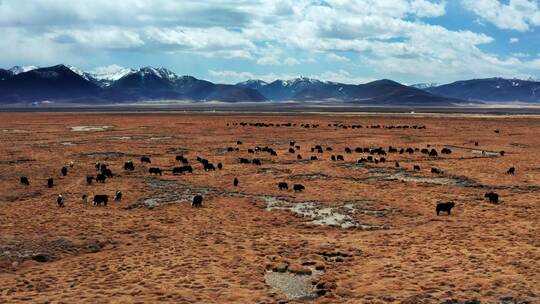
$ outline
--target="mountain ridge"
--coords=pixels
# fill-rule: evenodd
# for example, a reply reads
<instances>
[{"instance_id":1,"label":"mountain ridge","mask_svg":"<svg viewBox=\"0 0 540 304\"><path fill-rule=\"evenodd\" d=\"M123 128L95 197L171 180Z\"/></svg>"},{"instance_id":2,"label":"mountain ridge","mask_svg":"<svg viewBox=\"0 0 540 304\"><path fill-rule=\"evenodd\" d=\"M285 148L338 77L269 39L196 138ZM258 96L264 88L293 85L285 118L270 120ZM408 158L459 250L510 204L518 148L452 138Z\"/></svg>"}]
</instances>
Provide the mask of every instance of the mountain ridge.
<instances>
[{"instance_id":1,"label":"mountain ridge","mask_svg":"<svg viewBox=\"0 0 540 304\"><path fill-rule=\"evenodd\" d=\"M227 102L237 102L286 101L307 102L318 101L360 104L399 105L448 105L470 101L500 101L517 100L531 102L540 102L540 82L525 80L497 78L478 79L457 81L451 84L439 85L432 83L426 83L407 86L389 79L382 79L362 84L350 84L320 80L307 77L299 77L286 80L277 79L271 82L255 79L251 79L234 84L219 84L186 75L181 76L166 68L147 66L136 69L126 68L115 65L90 73L69 65L60 64L50 67L25 67L15 66L10 69L0 69L0 103L33 102L50 101L69 102L116 103L158 100L186 100L196 102L218 101Z\"/></svg>"}]
</instances>

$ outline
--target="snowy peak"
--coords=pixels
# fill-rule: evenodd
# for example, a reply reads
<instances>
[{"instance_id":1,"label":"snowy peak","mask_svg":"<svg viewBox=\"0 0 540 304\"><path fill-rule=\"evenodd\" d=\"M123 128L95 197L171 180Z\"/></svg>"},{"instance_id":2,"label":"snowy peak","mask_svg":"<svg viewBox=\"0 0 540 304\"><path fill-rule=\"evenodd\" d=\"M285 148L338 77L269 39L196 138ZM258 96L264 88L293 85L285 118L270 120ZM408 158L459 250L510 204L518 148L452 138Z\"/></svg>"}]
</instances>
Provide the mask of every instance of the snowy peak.
<instances>
[{"instance_id":1,"label":"snowy peak","mask_svg":"<svg viewBox=\"0 0 540 304\"><path fill-rule=\"evenodd\" d=\"M110 82L115 81L131 73L135 73L135 70L128 68L123 67L115 64L109 66L96 68L93 72L92 75L94 78L100 81L108 81Z\"/></svg>"},{"instance_id":2,"label":"snowy peak","mask_svg":"<svg viewBox=\"0 0 540 304\"><path fill-rule=\"evenodd\" d=\"M156 68L149 66L141 68L136 72L143 77L147 75L153 75L165 80L172 82L176 81L180 78L177 74L167 69L162 67Z\"/></svg>"},{"instance_id":3,"label":"snowy peak","mask_svg":"<svg viewBox=\"0 0 540 304\"><path fill-rule=\"evenodd\" d=\"M439 86L439 84L437 83L417 83L419 84L414 84L409 86L411 87L424 90L427 89Z\"/></svg>"},{"instance_id":4,"label":"snowy peak","mask_svg":"<svg viewBox=\"0 0 540 304\"><path fill-rule=\"evenodd\" d=\"M12 75L18 75L18 74L30 71L37 69L39 68L35 66L15 66L8 70L10 71L14 74Z\"/></svg>"},{"instance_id":5,"label":"snowy peak","mask_svg":"<svg viewBox=\"0 0 540 304\"><path fill-rule=\"evenodd\" d=\"M259 89L267 85L268 83L262 80L255 79L251 79L246 81L245 81L235 84L238 86L254 89L258 90Z\"/></svg>"}]
</instances>

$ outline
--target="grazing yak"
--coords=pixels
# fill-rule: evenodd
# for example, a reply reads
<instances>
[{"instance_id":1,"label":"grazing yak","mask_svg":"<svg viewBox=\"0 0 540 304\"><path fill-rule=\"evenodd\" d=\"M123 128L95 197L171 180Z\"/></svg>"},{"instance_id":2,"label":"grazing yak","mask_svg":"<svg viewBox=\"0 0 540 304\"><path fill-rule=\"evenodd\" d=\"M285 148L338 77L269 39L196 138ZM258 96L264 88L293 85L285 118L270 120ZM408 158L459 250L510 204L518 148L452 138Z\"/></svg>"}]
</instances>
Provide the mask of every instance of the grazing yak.
<instances>
[{"instance_id":1,"label":"grazing yak","mask_svg":"<svg viewBox=\"0 0 540 304\"><path fill-rule=\"evenodd\" d=\"M292 148L289 148L289 151L288 149L289 153L294 154L295 152L296 151Z\"/></svg>"},{"instance_id":2,"label":"grazing yak","mask_svg":"<svg viewBox=\"0 0 540 304\"><path fill-rule=\"evenodd\" d=\"M435 149L431 149L431 150L428 154L429 156L434 157L438 156L438 154L436 150Z\"/></svg>"},{"instance_id":3,"label":"grazing yak","mask_svg":"<svg viewBox=\"0 0 540 304\"><path fill-rule=\"evenodd\" d=\"M253 159L252 162L254 165L258 165L258 166L262 165L262 163L260 159Z\"/></svg>"},{"instance_id":4,"label":"grazing yak","mask_svg":"<svg viewBox=\"0 0 540 304\"><path fill-rule=\"evenodd\" d=\"M148 157L144 156L140 158L140 162L143 163L151 163L151 159Z\"/></svg>"},{"instance_id":5,"label":"grazing yak","mask_svg":"<svg viewBox=\"0 0 540 304\"><path fill-rule=\"evenodd\" d=\"M298 160L302 160L303 159L301 155L299 154L298 153L297 158Z\"/></svg>"},{"instance_id":6,"label":"grazing yak","mask_svg":"<svg viewBox=\"0 0 540 304\"><path fill-rule=\"evenodd\" d=\"M505 155L505 151L500 151L500 156L504 156Z\"/></svg>"},{"instance_id":7,"label":"grazing yak","mask_svg":"<svg viewBox=\"0 0 540 304\"><path fill-rule=\"evenodd\" d=\"M290 141L290 146L295 146L295 142L294 141Z\"/></svg>"},{"instance_id":8,"label":"grazing yak","mask_svg":"<svg viewBox=\"0 0 540 304\"><path fill-rule=\"evenodd\" d=\"M317 156L311 156L310 159L311 160L313 161L318 160Z\"/></svg>"},{"instance_id":9,"label":"grazing yak","mask_svg":"<svg viewBox=\"0 0 540 304\"><path fill-rule=\"evenodd\" d=\"M331 159L332 161L336 161L336 156L335 155L331 155Z\"/></svg>"},{"instance_id":10,"label":"grazing yak","mask_svg":"<svg viewBox=\"0 0 540 304\"><path fill-rule=\"evenodd\" d=\"M442 174L442 171L440 169L433 167L431 169L431 173L436 174Z\"/></svg>"},{"instance_id":11,"label":"grazing yak","mask_svg":"<svg viewBox=\"0 0 540 304\"><path fill-rule=\"evenodd\" d=\"M54 182L53 178L48 178L47 183L47 187L49 188L53 188L54 184Z\"/></svg>"},{"instance_id":12,"label":"grazing yak","mask_svg":"<svg viewBox=\"0 0 540 304\"><path fill-rule=\"evenodd\" d=\"M511 175L515 174L515 167L510 167L507 171L506 173L509 174L513 174Z\"/></svg>"},{"instance_id":13,"label":"grazing yak","mask_svg":"<svg viewBox=\"0 0 540 304\"><path fill-rule=\"evenodd\" d=\"M281 182L277 184L279 185L278 186L279 190L288 190L288 184L285 182Z\"/></svg>"},{"instance_id":14,"label":"grazing yak","mask_svg":"<svg viewBox=\"0 0 540 304\"><path fill-rule=\"evenodd\" d=\"M237 145L242 145L243 144L242 141L237 141Z\"/></svg>"},{"instance_id":15,"label":"grazing yak","mask_svg":"<svg viewBox=\"0 0 540 304\"><path fill-rule=\"evenodd\" d=\"M152 167L150 168L149 169L149 173L152 174L158 175L158 173L161 177L162 173L162 172L160 168L156 167Z\"/></svg>"},{"instance_id":16,"label":"grazing yak","mask_svg":"<svg viewBox=\"0 0 540 304\"><path fill-rule=\"evenodd\" d=\"M421 170L419 165L414 165L413 168L414 171L420 171Z\"/></svg>"},{"instance_id":17,"label":"grazing yak","mask_svg":"<svg viewBox=\"0 0 540 304\"><path fill-rule=\"evenodd\" d=\"M193 171L192 167L188 165L186 166L178 167L174 167L172 171L174 175L179 174L186 172L192 173Z\"/></svg>"},{"instance_id":18,"label":"grazing yak","mask_svg":"<svg viewBox=\"0 0 540 304\"><path fill-rule=\"evenodd\" d=\"M94 195L93 204L94 206L98 206L102 204L106 207L109 199L108 195Z\"/></svg>"},{"instance_id":19,"label":"grazing yak","mask_svg":"<svg viewBox=\"0 0 540 304\"><path fill-rule=\"evenodd\" d=\"M57 203L60 208L61 206L61 208L65 206L64 203L64 198L61 194L59 195L58 195L57 199Z\"/></svg>"},{"instance_id":20,"label":"grazing yak","mask_svg":"<svg viewBox=\"0 0 540 304\"><path fill-rule=\"evenodd\" d=\"M217 165L217 167L220 171L221 170L223 169L223 165L220 161Z\"/></svg>"},{"instance_id":21,"label":"grazing yak","mask_svg":"<svg viewBox=\"0 0 540 304\"><path fill-rule=\"evenodd\" d=\"M63 167L62 166L61 171L62 176L67 176L68 172L68 168L67 167Z\"/></svg>"},{"instance_id":22,"label":"grazing yak","mask_svg":"<svg viewBox=\"0 0 540 304\"><path fill-rule=\"evenodd\" d=\"M91 185L94 179L94 177L92 176L86 176L86 181L88 185Z\"/></svg>"},{"instance_id":23,"label":"grazing yak","mask_svg":"<svg viewBox=\"0 0 540 304\"><path fill-rule=\"evenodd\" d=\"M135 169L134 165L132 161L128 161L124 163L124 170L134 171L133 170Z\"/></svg>"},{"instance_id":24,"label":"grazing yak","mask_svg":"<svg viewBox=\"0 0 540 304\"><path fill-rule=\"evenodd\" d=\"M443 148L441 151L442 154L450 154L452 153L451 149L447 148Z\"/></svg>"},{"instance_id":25,"label":"grazing yak","mask_svg":"<svg viewBox=\"0 0 540 304\"><path fill-rule=\"evenodd\" d=\"M348 147L346 147L345 150L346 153L352 153L352 150Z\"/></svg>"},{"instance_id":26,"label":"grazing yak","mask_svg":"<svg viewBox=\"0 0 540 304\"><path fill-rule=\"evenodd\" d=\"M205 163L204 166L204 170L207 171L215 171L216 169L214 165L210 163Z\"/></svg>"},{"instance_id":27,"label":"grazing yak","mask_svg":"<svg viewBox=\"0 0 540 304\"><path fill-rule=\"evenodd\" d=\"M235 187L238 186L239 182L239 180L235 177L233 181L233 184Z\"/></svg>"},{"instance_id":28,"label":"grazing yak","mask_svg":"<svg viewBox=\"0 0 540 304\"><path fill-rule=\"evenodd\" d=\"M451 213L451 209L455 207L455 203L453 202L447 202L445 203L438 203L436 207L436 212L438 216L439 214L439 213L443 211L448 213L449 216Z\"/></svg>"},{"instance_id":29,"label":"grazing yak","mask_svg":"<svg viewBox=\"0 0 540 304\"><path fill-rule=\"evenodd\" d=\"M25 176L21 176L20 179L20 183L24 185L29 186L30 184L29 179Z\"/></svg>"},{"instance_id":30,"label":"grazing yak","mask_svg":"<svg viewBox=\"0 0 540 304\"><path fill-rule=\"evenodd\" d=\"M96 178L96 182L106 183L105 182L105 181L107 177L106 175L99 173L101 174L97 174Z\"/></svg>"},{"instance_id":31,"label":"grazing yak","mask_svg":"<svg viewBox=\"0 0 540 304\"><path fill-rule=\"evenodd\" d=\"M194 196L191 206L197 208L198 208L202 207L203 199L202 195L198 195Z\"/></svg>"},{"instance_id":32,"label":"grazing yak","mask_svg":"<svg viewBox=\"0 0 540 304\"><path fill-rule=\"evenodd\" d=\"M485 192L484 198L488 199L490 203L497 204L498 204L499 200L499 195L497 193L493 192L487 192L486 194Z\"/></svg>"},{"instance_id":33,"label":"grazing yak","mask_svg":"<svg viewBox=\"0 0 540 304\"><path fill-rule=\"evenodd\" d=\"M117 190L114 197L114 201L120 201L122 200L122 196L123 196L122 192Z\"/></svg>"},{"instance_id":34,"label":"grazing yak","mask_svg":"<svg viewBox=\"0 0 540 304\"><path fill-rule=\"evenodd\" d=\"M102 169L102 174L109 178L112 178L114 175L111 169L107 168L103 170Z\"/></svg>"},{"instance_id":35,"label":"grazing yak","mask_svg":"<svg viewBox=\"0 0 540 304\"><path fill-rule=\"evenodd\" d=\"M293 190L296 192L300 192L306 189L305 188L303 185L299 184L295 184L293 187Z\"/></svg>"},{"instance_id":36,"label":"grazing yak","mask_svg":"<svg viewBox=\"0 0 540 304\"><path fill-rule=\"evenodd\" d=\"M337 155L336 160L339 161L344 161L344 156L342 155Z\"/></svg>"},{"instance_id":37,"label":"grazing yak","mask_svg":"<svg viewBox=\"0 0 540 304\"><path fill-rule=\"evenodd\" d=\"M395 167L398 168L400 167L400 165L398 161L395 162Z\"/></svg>"},{"instance_id":38,"label":"grazing yak","mask_svg":"<svg viewBox=\"0 0 540 304\"><path fill-rule=\"evenodd\" d=\"M88 202L88 196L85 194L83 194L81 200L81 201L83 204L87 204Z\"/></svg>"},{"instance_id":39,"label":"grazing yak","mask_svg":"<svg viewBox=\"0 0 540 304\"><path fill-rule=\"evenodd\" d=\"M249 159L245 158L239 158L239 162L242 164L250 164L251 162Z\"/></svg>"}]
</instances>

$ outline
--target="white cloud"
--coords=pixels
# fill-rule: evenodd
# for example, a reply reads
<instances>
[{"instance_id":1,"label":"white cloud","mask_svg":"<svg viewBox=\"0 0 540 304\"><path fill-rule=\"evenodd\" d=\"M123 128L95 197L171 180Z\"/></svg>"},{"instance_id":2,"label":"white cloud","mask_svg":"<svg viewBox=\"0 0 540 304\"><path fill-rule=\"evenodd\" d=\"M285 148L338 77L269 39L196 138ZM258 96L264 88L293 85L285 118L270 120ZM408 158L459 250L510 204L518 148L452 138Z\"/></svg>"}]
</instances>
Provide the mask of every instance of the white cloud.
<instances>
[{"instance_id":1,"label":"white cloud","mask_svg":"<svg viewBox=\"0 0 540 304\"><path fill-rule=\"evenodd\" d=\"M350 59L344 56L340 56L334 53L328 53L326 57L331 60L333 61L337 61L346 62L350 61Z\"/></svg>"},{"instance_id":2,"label":"white cloud","mask_svg":"<svg viewBox=\"0 0 540 304\"><path fill-rule=\"evenodd\" d=\"M540 11L536 0L509 0L508 4L504 4L497 0L462 0L465 8L475 13L484 21L492 24L501 29L516 30L521 32L530 30L533 27L540 26Z\"/></svg>"},{"instance_id":3,"label":"white cloud","mask_svg":"<svg viewBox=\"0 0 540 304\"><path fill-rule=\"evenodd\" d=\"M513 37L509 39L509 43L517 43L519 42L519 38Z\"/></svg>"},{"instance_id":4,"label":"white cloud","mask_svg":"<svg viewBox=\"0 0 540 304\"><path fill-rule=\"evenodd\" d=\"M153 1L127 0L120 1L98 0L93 1L33 0L33 1L0 1L0 29L2 33L0 63L43 65L60 61L86 66L94 63L96 57L106 58L110 63L129 52L136 58L159 58L165 55L176 58L202 57L205 61L232 69L228 64L239 61L244 65L240 68L247 71L250 66L259 65L283 68L289 73L304 74L308 62L310 70L327 71L324 76L336 79L357 79L359 74L392 78L407 82L428 80L440 82L471 77L515 75L529 73L538 63L516 55L496 55L483 50L484 45L496 42L494 38L482 33L463 30L452 30L434 24L433 18L445 15L447 0L327 0L323 1L303 0L292 1L280 0L157 0ZM537 0L509 0L508 5L495 0L461 0L466 8L476 13L480 22L492 23L502 28L526 31L540 24ZM335 62L349 62L347 70L340 70L344 65ZM204 73L213 67L200 67ZM228 74L232 79L239 75Z\"/></svg>"}]
</instances>

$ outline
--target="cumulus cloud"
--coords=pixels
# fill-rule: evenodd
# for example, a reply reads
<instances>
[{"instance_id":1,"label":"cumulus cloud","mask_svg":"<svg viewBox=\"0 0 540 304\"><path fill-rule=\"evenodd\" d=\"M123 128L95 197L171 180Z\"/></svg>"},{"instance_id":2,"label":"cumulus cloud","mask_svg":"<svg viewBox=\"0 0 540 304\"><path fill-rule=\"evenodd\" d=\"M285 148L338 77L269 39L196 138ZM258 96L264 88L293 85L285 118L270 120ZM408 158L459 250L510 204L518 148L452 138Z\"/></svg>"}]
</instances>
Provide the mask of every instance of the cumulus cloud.
<instances>
[{"instance_id":1,"label":"cumulus cloud","mask_svg":"<svg viewBox=\"0 0 540 304\"><path fill-rule=\"evenodd\" d=\"M497 0L463 0L464 7L477 15L484 21L492 24L501 29L504 29L520 31L527 31L536 26L540 26L540 12L537 0L509 0L508 4L504 4Z\"/></svg>"},{"instance_id":2,"label":"cumulus cloud","mask_svg":"<svg viewBox=\"0 0 540 304\"><path fill-rule=\"evenodd\" d=\"M166 55L172 58L202 58L225 69L235 70L227 62L242 62L243 67L282 69L289 73L280 76L298 74L315 69L321 72L316 75L336 79L357 79L359 74L355 69L369 70L373 75L409 81L423 80L442 81L460 78L527 73L536 63L510 54L504 57L483 51L484 46L495 42L494 38L485 34L466 30L451 30L433 23L433 19L446 14L446 0L327 0L323 1L301 0L292 1L282 0L160 0L150 1L132 0L114 1L106 0L84 1L50 0L0 1L0 29L2 33L0 63L23 64L27 62L43 65L55 60L89 66L96 57L105 57L110 64L127 53L158 57ZM475 13L482 22L489 22L503 28L525 31L540 23L537 2L532 0L511 0L506 4L493 0L462 0L465 7ZM203 74L212 67L204 67ZM229 73L231 79L239 77ZM212 77L224 77L212 73Z\"/></svg>"}]
</instances>

